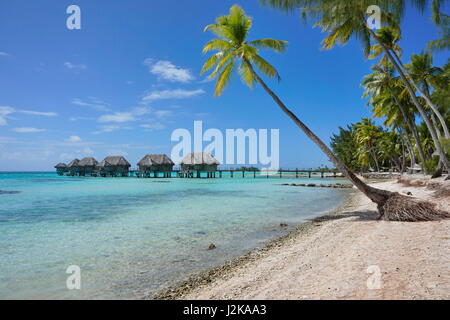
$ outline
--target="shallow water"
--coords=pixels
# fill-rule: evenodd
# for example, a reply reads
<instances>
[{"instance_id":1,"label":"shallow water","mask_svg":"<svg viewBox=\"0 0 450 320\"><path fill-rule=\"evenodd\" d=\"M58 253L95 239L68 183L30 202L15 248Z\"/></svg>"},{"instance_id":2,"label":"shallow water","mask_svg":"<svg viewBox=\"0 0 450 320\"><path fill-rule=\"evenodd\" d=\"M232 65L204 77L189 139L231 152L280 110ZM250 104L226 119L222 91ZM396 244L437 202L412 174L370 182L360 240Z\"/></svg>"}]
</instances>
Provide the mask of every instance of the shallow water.
<instances>
[{"instance_id":1,"label":"shallow water","mask_svg":"<svg viewBox=\"0 0 450 320\"><path fill-rule=\"evenodd\" d=\"M0 298L83 299L126 299L147 297L160 288L193 272L222 263L243 253L284 232L280 227L281 222L292 225L322 214L339 206L350 191L345 189L308 188L280 186L281 183L346 183L340 179L303 179L271 177L259 177L254 180L252 174L243 179L240 175L214 179L175 179L97 178L61 177L53 173L0 173ZM81 290L67 290L66 285L68 265L78 265L81 269ZM210 242L218 247L214 250L206 250Z\"/></svg>"}]
</instances>

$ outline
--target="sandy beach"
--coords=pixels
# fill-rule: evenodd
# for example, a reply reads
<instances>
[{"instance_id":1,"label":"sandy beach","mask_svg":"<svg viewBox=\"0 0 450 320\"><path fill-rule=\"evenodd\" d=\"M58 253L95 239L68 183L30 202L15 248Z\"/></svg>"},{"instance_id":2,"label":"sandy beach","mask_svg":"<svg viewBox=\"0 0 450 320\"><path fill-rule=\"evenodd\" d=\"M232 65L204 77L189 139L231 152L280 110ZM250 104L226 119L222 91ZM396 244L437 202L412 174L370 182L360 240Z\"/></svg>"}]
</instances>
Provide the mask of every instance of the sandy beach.
<instances>
[{"instance_id":1,"label":"sandy beach","mask_svg":"<svg viewBox=\"0 0 450 320\"><path fill-rule=\"evenodd\" d=\"M414 223L377 221L377 214L375 205L359 192L355 192L343 208L339 211L317 219L304 226L300 226L289 235L271 244L266 248L252 253L227 266L202 275L200 281L192 279L180 286L172 288L156 298L195 299L450 299L450 220ZM431 183L427 186L405 185L394 180L373 184L378 187L405 194L409 192L416 198L427 199L437 204L440 208L450 210L450 197L437 194L436 188ZM441 179L432 183L449 185L449 181L445 182Z\"/></svg>"}]
</instances>

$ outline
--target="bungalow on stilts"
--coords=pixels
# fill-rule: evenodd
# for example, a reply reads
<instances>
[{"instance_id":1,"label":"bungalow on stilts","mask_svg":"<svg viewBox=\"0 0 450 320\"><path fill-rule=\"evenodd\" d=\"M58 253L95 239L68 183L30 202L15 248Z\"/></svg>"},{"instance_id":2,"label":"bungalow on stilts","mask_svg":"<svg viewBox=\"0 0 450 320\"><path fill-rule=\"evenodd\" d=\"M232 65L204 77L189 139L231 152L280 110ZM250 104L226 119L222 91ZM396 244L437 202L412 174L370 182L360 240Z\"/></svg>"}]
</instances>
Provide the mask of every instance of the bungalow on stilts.
<instances>
[{"instance_id":1,"label":"bungalow on stilts","mask_svg":"<svg viewBox=\"0 0 450 320\"><path fill-rule=\"evenodd\" d=\"M215 177L215 173L220 163L210 153L204 152L191 152L183 158L180 164L181 166L181 170L179 174L182 177L193 178L195 173L196 178L201 178L201 172L207 172L207 178L211 178Z\"/></svg>"},{"instance_id":2,"label":"bungalow on stilts","mask_svg":"<svg viewBox=\"0 0 450 320\"><path fill-rule=\"evenodd\" d=\"M137 173L139 177L145 177L149 178L153 172L153 178L157 178L160 172L162 172L164 178L171 177L171 173L173 169L174 164L172 160L168 156L164 154L147 154L137 163L138 167L138 173Z\"/></svg>"}]
</instances>

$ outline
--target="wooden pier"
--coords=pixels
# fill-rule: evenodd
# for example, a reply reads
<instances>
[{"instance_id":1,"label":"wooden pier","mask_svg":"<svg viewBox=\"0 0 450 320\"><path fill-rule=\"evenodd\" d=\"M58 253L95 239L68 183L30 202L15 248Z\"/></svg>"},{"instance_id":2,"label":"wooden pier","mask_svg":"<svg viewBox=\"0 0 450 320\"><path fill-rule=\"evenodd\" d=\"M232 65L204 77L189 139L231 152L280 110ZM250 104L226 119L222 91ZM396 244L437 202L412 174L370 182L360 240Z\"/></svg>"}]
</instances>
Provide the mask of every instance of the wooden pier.
<instances>
[{"instance_id":1,"label":"wooden pier","mask_svg":"<svg viewBox=\"0 0 450 320\"><path fill-rule=\"evenodd\" d=\"M336 171L314 170L285 169L275 170L263 170L259 171L255 170L218 169L217 171L208 172L198 171L189 171L178 169L171 170L170 172L154 172L144 175L143 175L136 169L130 169L128 177L149 178L185 178L190 179L197 178L204 178L208 179L221 178L228 176L231 178L267 178L265 179L274 178L323 178L337 178L342 177Z\"/></svg>"}]
</instances>

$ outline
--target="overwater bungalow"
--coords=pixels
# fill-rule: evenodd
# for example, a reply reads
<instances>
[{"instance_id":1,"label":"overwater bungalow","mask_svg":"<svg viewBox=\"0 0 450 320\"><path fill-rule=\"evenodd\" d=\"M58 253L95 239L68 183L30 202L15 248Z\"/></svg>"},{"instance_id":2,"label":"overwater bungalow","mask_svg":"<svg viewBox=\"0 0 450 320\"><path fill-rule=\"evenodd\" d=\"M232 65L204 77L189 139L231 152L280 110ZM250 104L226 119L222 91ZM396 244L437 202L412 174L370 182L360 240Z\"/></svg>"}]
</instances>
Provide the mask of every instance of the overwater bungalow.
<instances>
[{"instance_id":1,"label":"overwater bungalow","mask_svg":"<svg viewBox=\"0 0 450 320\"><path fill-rule=\"evenodd\" d=\"M78 159L73 159L67 166L67 174L71 176L75 176L79 174L79 164L80 160Z\"/></svg>"},{"instance_id":2,"label":"overwater bungalow","mask_svg":"<svg viewBox=\"0 0 450 320\"><path fill-rule=\"evenodd\" d=\"M86 157L81 160L80 160L78 164L79 170L79 174L80 176L84 176L88 175L95 176L96 174L98 162L95 158L91 157Z\"/></svg>"},{"instance_id":3,"label":"overwater bungalow","mask_svg":"<svg viewBox=\"0 0 450 320\"><path fill-rule=\"evenodd\" d=\"M207 177L210 178L214 176L220 162L214 158L210 153L204 152L192 152L185 156L181 162L181 175L188 177L193 177L193 172L196 172L196 177L200 178L202 172L207 172Z\"/></svg>"},{"instance_id":4,"label":"overwater bungalow","mask_svg":"<svg viewBox=\"0 0 450 320\"><path fill-rule=\"evenodd\" d=\"M119 176L124 177L128 176L129 170L131 166L129 162L122 156L108 156L97 165L99 175L104 177L109 176L115 177Z\"/></svg>"},{"instance_id":5,"label":"overwater bungalow","mask_svg":"<svg viewBox=\"0 0 450 320\"><path fill-rule=\"evenodd\" d=\"M59 175L64 175L67 171L68 169L66 164L64 163L59 163L53 167L56 168L56 173Z\"/></svg>"},{"instance_id":6,"label":"overwater bungalow","mask_svg":"<svg viewBox=\"0 0 450 320\"><path fill-rule=\"evenodd\" d=\"M168 156L164 154L147 154L137 163L138 167L138 176L145 177L150 177L152 172L154 177L158 177L158 172L162 172L164 177L170 177L174 164L172 160Z\"/></svg>"}]
</instances>

